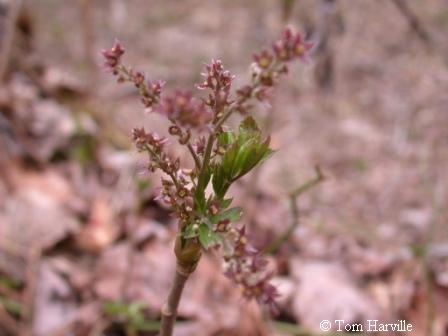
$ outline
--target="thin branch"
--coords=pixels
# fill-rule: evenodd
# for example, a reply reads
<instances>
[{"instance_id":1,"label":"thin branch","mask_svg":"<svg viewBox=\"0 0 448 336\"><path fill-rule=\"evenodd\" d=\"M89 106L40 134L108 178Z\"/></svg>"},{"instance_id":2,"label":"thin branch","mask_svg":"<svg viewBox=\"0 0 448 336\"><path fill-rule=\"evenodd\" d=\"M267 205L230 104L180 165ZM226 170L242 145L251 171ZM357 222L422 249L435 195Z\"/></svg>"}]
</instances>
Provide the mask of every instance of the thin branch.
<instances>
[{"instance_id":1,"label":"thin branch","mask_svg":"<svg viewBox=\"0 0 448 336\"><path fill-rule=\"evenodd\" d=\"M299 224L299 210L297 204L297 200L299 196L321 183L325 178L319 166L315 166L316 176L312 179L306 182L294 190L289 194L290 206L291 211L292 215L292 221L291 225L287 228L283 234L282 234L265 248L264 253L267 254L275 254L279 249L290 237L298 226Z\"/></svg>"},{"instance_id":2,"label":"thin branch","mask_svg":"<svg viewBox=\"0 0 448 336\"><path fill-rule=\"evenodd\" d=\"M429 50L432 46L432 41L429 34L422 24L418 17L412 10L409 6L407 1L402 0L392 0L392 1L400 12L404 17L407 21L409 26L413 30L416 35Z\"/></svg>"},{"instance_id":3,"label":"thin branch","mask_svg":"<svg viewBox=\"0 0 448 336\"><path fill-rule=\"evenodd\" d=\"M167 301L162 309L162 319L161 323L160 336L171 336L173 332L174 323L176 319L177 311L184 287L187 280L191 272L185 270L178 265L175 275L174 281L169 294Z\"/></svg>"},{"instance_id":4,"label":"thin branch","mask_svg":"<svg viewBox=\"0 0 448 336\"><path fill-rule=\"evenodd\" d=\"M23 306L25 309L22 315L21 329L18 335L21 336L28 336L32 335L32 327L33 309L34 305L33 304L35 297L37 286L37 279L39 271L42 249L43 248L39 245L31 248L27 257L26 281L24 282L27 284L24 290L22 299L23 303Z\"/></svg>"},{"instance_id":5,"label":"thin branch","mask_svg":"<svg viewBox=\"0 0 448 336\"><path fill-rule=\"evenodd\" d=\"M84 62L87 67L90 78L88 85L87 83L89 89L93 89L96 85L97 79L97 68L95 60L95 32L94 25L93 0L80 0L80 5L82 25L83 45L84 49Z\"/></svg>"},{"instance_id":6,"label":"thin branch","mask_svg":"<svg viewBox=\"0 0 448 336\"><path fill-rule=\"evenodd\" d=\"M146 144L145 149L149 156L150 162L154 157L156 160L160 167L162 162L162 161L158 155L147 145ZM182 189L176 177L173 172L166 171L162 169L167 175L169 175L173 182L176 187L176 190L179 191Z\"/></svg>"},{"instance_id":7,"label":"thin branch","mask_svg":"<svg viewBox=\"0 0 448 336\"><path fill-rule=\"evenodd\" d=\"M8 15L3 41L1 44L0 59L0 83L2 83L5 78L7 70L9 65L14 38L16 30L16 24L24 1L20 0L13 1L8 10Z\"/></svg>"},{"instance_id":8,"label":"thin branch","mask_svg":"<svg viewBox=\"0 0 448 336\"><path fill-rule=\"evenodd\" d=\"M191 144L188 144L187 146L194 160L198 171L202 170L201 169L201 163L199 158L194 150L194 149Z\"/></svg>"},{"instance_id":9,"label":"thin branch","mask_svg":"<svg viewBox=\"0 0 448 336\"><path fill-rule=\"evenodd\" d=\"M282 0L282 21L285 25L289 21L293 12L294 7L296 0Z\"/></svg>"},{"instance_id":10,"label":"thin branch","mask_svg":"<svg viewBox=\"0 0 448 336\"><path fill-rule=\"evenodd\" d=\"M290 198L295 198L295 199L302 194L315 186L324 180L325 178L319 166L315 167L316 176L312 179L306 182L302 185L297 188L290 193Z\"/></svg>"}]
</instances>

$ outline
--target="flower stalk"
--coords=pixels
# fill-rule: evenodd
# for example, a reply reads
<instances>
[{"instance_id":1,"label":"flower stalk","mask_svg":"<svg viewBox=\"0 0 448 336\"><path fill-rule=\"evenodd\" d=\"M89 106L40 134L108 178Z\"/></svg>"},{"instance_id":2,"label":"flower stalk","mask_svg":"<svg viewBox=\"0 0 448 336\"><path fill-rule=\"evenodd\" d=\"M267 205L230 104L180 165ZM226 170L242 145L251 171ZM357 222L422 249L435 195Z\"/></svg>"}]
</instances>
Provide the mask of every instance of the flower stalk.
<instances>
[{"instance_id":1,"label":"flower stalk","mask_svg":"<svg viewBox=\"0 0 448 336\"><path fill-rule=\"evenodd\" d=\"M133 129L132 137L137 150L148 153L148 171L153 172L160 169L166 176L161 179L161 191L157 200L168 205L178 222L178 229L174 250L177 266L172 285L166 304L162 308L161 336L172 335L178 307L184 286L190 275L195 270L203 252L213 248L220 248L225 265L224 274L242 289L243 295L269 307L273 313L277 310L275 299L278 295L275 287L269 283L273 273L267 270L267 262L248 240L245 225L237 224L242 214L241 207L230 207L233 199L225 197L231 185L269 157L274 152L269 148L270 138L263 138L256 122L249 114L253 109L253 102L265 102L272 88L288 71L287 62L306 58L312 45L290 29L286 29L281 37L268 49L254 55L251 83L232 91L232 84L235 77L225 68L220 60L214 60L205 67L203 82L197 85L197 89L205 91L206 95L198 96L189 91L176 90L171 94L164 94L164 81L149 81L144 74L124 65L121 61L125 51L120 42L116 41L112 48L102 52L105 59L105 67L121 82L132 83L138 90L145 109L164 115L170 123L168 132L191 156L195 166L183 169L179 158L172 158L167 151L167 139L153 132L148 132L143 128ZM244 117L236 131L224 124L234 114Z\"/></svg>"}]
</instances>

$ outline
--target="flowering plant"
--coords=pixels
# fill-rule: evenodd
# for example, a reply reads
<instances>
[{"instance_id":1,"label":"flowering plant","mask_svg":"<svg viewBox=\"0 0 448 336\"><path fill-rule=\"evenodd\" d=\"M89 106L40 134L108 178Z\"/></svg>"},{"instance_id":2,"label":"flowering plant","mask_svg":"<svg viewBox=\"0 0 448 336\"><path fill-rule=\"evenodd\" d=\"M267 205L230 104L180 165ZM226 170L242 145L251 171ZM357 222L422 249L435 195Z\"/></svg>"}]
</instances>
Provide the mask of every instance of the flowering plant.
<instances>
[{"instance_id":1,"label":"flowering plant","mask_svg":"<svg viewBox=\"0 0 448 336\"><path fill-rule=\"evenodd\" d=\"M190 169L183 168L179 158L172 158L166 153L167 139L142 128L133 129L132 138L138 150L148 154L148 171L161 170L164 174L159 200L169 205L173 214L178 220L178 233L175 244L177 266L173 285L166 304L162 310L161 336L171 335L179 302L185 282L196 267L203 251L220 246L225 264L225 274L242 288L244 296L249 299L253 298L275 311L276 289L269 282L272 274L266 270L266 261L248 241L245 227L237 224L243 210L239 207L231 207L232 199L225 196L231 185L269 157L272 153L269 137L263 138L255 120L250 116L253 101L265 101L268 93L282 75L288 72L287 63L296 59L305 59L312 45L290 29L286 29L280 39L275 42L270 50L266 49L254 55L254 62L251 68L252 77L250 83L232 91L233 74L225 70L221 61L213 60L205 69L203 82L197 85L197 89L207 92L206 96L195 96L189 91L176 91L172 94L162 95L164 82L150 82L142 72L135 71L121 62L125 50L117 40L111 49L102 51L106 66L119 81L133 83L138 90L145 108L166 116L170 123L168 131L191 155L194 161L194 167ZM236 131L224 125L232 114L241 114L244 118Z\"/></svg>"}]
</instances>

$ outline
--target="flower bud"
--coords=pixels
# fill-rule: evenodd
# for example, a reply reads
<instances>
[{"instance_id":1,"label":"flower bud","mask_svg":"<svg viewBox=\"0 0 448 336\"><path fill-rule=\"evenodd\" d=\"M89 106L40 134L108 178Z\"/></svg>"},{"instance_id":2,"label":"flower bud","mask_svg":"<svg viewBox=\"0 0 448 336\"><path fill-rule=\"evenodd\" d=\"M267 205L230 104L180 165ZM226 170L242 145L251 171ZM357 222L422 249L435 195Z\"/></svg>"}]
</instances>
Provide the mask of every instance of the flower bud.
<instances>
[{"instance_id":1,"label":"flower bud","mask_svg":"<svg viewBox=\"0 0 448 336\"><path fill-rule=\"evenodd\" d=\"M169 134L174 135L181 135L182 133L181 129L177 126L175 125L173 125L169 127Z\"/></svg>"}]
</instances>

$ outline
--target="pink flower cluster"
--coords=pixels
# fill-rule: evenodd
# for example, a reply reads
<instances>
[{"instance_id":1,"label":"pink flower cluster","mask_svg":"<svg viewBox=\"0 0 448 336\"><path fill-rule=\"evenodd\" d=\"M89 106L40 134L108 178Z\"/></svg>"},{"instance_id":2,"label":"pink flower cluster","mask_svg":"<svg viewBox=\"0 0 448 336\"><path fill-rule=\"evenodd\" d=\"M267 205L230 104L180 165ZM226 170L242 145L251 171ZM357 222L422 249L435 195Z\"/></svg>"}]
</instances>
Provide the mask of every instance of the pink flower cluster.
<instances>
[{"instance_id":1,"label":"pink flower cluster","mask_svg":"<svg viewBox=\"0 0 448 336\"><path fill-rule=\"evenodd\" d=\"M255 62L255 66L252 74L253 80L251 85L246 85L236 91L243 102L253 96L260 101L266 100L270 88L274 85L276 80L282 75L288 72L287 62L293 61L298 58L305 59L314 45L314 43L304 40L300 33L295 33L288 27L283 33L281 38L273 43L272 50L265 49L253 56ZM246 107L242 112L248 112Z\"/></svg>"},{"instance_id":2,"label":"pink flower cluster","mask_svg":"<svg viewBox=\"0 0 448 336\"><path fill-rule=\"evenodd\" d=\"M212 120L212 116L211 112L207 107L203 101L198 98L194 97L190 91L182 91L178 90L171 96L165 97L156 110L167 117L172 123L189 128L201 128Z\"/></svg>"},{"instance_id":3,"label":"pink flower cluster","mask_svg":"<svg viewBox=\"0 0 448 336\"><path fill-rule=\"evenodd\" d=\"M105 67L109 69L116 75L118 74L118 70L117 69L121 62L121 58L125 52L125 50L121 44L117 39L111 49L106 50L102 50L102 55L104 56L105 60Z\"/></svg>"},{"instance_id":4,"label":"pink flower cluster","mask_svg":"<svg viewBox=\"0 0 448 336\"><path fill-rule=\"evenodd\" d=\"M289 28L284 31L282 38L273 43L273 50L277 58L283 61L288 61L292 60L296 58L304 58L308 51L312 48L314 44L310 42L304 40L300 33L295 33Z\"/></svg>"},{"instance_id":5,"label":"pink flower cluster","mask_svg":"<svg viewBox=\"0 0 448 336\"><path fill-rule=\"evenodd\" d=\"M206 65L206 72L202 73L205 78L204 83L197 84L196 88L203 90L208 89L212 91L208 96L208 99L204 102L215 111L215 122L219 119L220 113L223 111L224 107L230 104L229 96L232 82L235 76L230 74L229 70L224 70L221 60L212 60L211 64Z\"/></svg>"},{"instance_id":6,"label":"pink flower cluster","mask_svg":"<svg viewBox=\"0 0 448 336\"><path fill-rule=\"evenodd\" d=\"M105 61L105 67L117 77L118 82L131 82L138 90L142 102L145 107L166 117L171 122L167 132L177 139L180 144L187 147L195 162L194 169L182 169L180 159L172 159L166 152L167 139L140 128L133 129L132 138L138 150L147 152L149 157L148 169L152 172L159 169L167 175L168 179L162 178L162 188L158 199L170 206L174 217L179 219L179 236L199 246L211 246L215 243L223 246L226 269L225 274L243 289L244 296L249 299L254 298L259 302L268 305L272 311L276 311L275 299L278 295L276 289L269 283L273 274L266 269L267 263L248 241L244 228L237 228L228 217L211 224L211 219L228 210L229 203L223 207L223 197L212 182L215 194L209 192L207 188L211 180L218 176L216 168L223 164L223 159L229 151L239 152L241 148L232 148L231 142L222 144L218 140L224 132L223 124L232 113L246 114L252 109L252 100L265 101L269 92L280 76L288 73L287 63L296 59L305 59L313 45L291 29L286 29L280 39L274 42L270 50L266 49L254 55L251 81L237 90L232 90L233 75L223 67L222 61L216 60L205 66L204 79L196 88L208 91L207 97L196 97L189 91L178 90L168 95L163 92L164 83L160 81L152 82L142 73L122 64L122 58L126 50L117 40L111 49L102 51ZM204 227L214 238L209 242L200 244L199 227L204 231Z\"/></svg>"},{"instance_id":7,"label":"pink flower cluster","mask_svg":"<svg viewBox=\"0 0 448 336\"><path fill-rule=\"evenodd\" d=\"M245 227L238 229L231 228L226 231L229 237L228 241L234 243L230 253L224 256L225 262L225 275L242 288L243 294L247 299L255 299L261 304L267 305L273 315L279 311L276 303L276 299L279 295L276 288L270 283L273 273L267 270L267 261L248 241L245 231ZM222 231L223 224L218 224L218 228L221 226ZM229 223L225 223L224 226L229 227Z\"/></svg>"}]
</instances>

